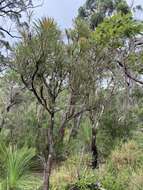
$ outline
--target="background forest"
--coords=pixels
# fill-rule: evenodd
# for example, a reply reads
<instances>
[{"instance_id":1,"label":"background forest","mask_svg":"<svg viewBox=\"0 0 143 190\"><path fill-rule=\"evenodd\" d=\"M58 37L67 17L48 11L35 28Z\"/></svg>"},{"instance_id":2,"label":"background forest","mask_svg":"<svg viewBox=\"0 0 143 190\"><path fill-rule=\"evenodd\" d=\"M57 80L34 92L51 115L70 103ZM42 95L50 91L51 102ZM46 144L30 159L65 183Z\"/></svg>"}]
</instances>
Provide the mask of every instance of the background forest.
<instances>
[{"instance_id":1,"label":"background forest","mask_svg":"<svg viewBox=\"0 0 143 190\"><path fill-rule=\"evenodd\" d=\"M0 190L143 190L143 184L143 72L143 22L140 17L134 16L142 14L142 5L135 5L134 0L130 6L125 0L86 0L84 5L79 8L77 17L74 19L72 28L68 28L62 32L53 18L41 18L35 21L32 16L35 6L31 0L0 0L0 18L5 20L9 23L13 23L14 30L9 30L2 24L0 24Z\"/></svg>"}]
</instances>

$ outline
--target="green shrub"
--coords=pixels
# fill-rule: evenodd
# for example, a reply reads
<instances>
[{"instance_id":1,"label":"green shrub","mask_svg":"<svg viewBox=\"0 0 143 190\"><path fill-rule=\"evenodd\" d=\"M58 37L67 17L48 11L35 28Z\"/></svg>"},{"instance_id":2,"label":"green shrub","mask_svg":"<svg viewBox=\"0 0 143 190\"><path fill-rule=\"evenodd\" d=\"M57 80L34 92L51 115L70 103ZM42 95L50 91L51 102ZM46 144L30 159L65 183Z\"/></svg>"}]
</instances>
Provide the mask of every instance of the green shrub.
<instances>
[{"instance_id":1,"label":"green shrub","mask_svg":"<svg viewBox=\"0 0 143 190\"><path fill-rule=\"evenodd\" d=\"M112 153L108 161L105 165L103 169L101 167L98 172L100 176L98 180L100 180L102 184L105 189L114 190L139 190L142 186L143 182L142 178L143 170L142 166L143 164L143 154L142 150L135 141L129 141L129 142L121 144L121 146L118 146Z\"/></svg>"},{"instance_id":2,"label":"green shrub","mask_svg":"<svg viewBox=\"0 0 143 190\"><path fill-rule=\"evenodd\" d=\"M32 164L32 160L35 155L35 150L32 148L22 147L24 148L18 149L15 147L10 146L10 144L7 148L6 145L1 142L0 147L0 161L2 165L2 167L0 175L0 190L5 190L3 189L12 190L10 189L19 190L29 190L38 189L40 186L41 182L40 178L33 176L31 172L29 172L30 167Z\"/></svg>"}]
</instances>

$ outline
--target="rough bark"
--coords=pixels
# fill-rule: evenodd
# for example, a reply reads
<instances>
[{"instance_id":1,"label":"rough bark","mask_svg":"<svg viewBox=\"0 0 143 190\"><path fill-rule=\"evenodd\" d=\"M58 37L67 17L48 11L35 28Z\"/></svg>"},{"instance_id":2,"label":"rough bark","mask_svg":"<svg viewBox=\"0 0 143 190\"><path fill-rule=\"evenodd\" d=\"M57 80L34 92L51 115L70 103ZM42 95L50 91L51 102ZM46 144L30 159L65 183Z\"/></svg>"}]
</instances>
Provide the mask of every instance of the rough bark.
<instances>
[{"instance_id":1,"label":"rough bark","mask_svg":"<svg viewBox=\"0 0 143 190\"><path fill-rule=\"evenodd\" d=\"M98 164L98 152L96 142L96 129L94 128L92 128L92 139L91 144L92 158L92 168L95 169L97 168Z\"/></svg>"},{"instance_id":2,"label":"rough bark","mask_svg":"<svg viewBox=\"0 0 143 190\"><path fill-rule=\"evenodd\" d=\"M49 190L50 188L50 179L52 164L52 156L50 153L48 156L48 159L44 166L44 172L43 179L44 183L43 186L43 190Z\"/></svg>"}]
</instances>

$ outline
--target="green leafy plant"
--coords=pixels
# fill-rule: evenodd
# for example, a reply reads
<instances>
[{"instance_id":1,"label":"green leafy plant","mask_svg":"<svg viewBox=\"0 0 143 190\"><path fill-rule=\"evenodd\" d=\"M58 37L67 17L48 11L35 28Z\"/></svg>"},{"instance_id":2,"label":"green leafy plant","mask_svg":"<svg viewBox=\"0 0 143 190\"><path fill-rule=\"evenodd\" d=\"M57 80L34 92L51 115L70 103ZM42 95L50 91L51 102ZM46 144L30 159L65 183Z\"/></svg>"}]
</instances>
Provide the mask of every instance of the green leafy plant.
<instances>
[{"instance_id":1,"label":"green leafy plant","mask_svg":"<svg viewBox=\"0 0 143 190\"><path fill-rule=\"evenodd\" d=\"M12 190L27 190L38 189L40 185L40 180L29 173L29 169L32 164L32 159L35 155L35 150L32 148L22 147L24 148L18 149L16 148L18 147L12 147L10 144L7 148L6 145L3 143L1 143L0 146L0 159L2 166L0 180L0 190L5 190L3 189Z\"/></svg>"}]
</instances>

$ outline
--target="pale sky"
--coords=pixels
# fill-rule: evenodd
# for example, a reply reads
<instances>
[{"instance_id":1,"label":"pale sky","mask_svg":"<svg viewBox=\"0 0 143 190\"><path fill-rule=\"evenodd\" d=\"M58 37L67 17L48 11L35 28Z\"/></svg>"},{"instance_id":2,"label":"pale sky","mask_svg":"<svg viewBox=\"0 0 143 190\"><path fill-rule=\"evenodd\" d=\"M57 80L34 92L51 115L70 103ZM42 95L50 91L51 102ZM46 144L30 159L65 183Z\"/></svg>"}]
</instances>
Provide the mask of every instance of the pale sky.
<instances>
[{"instance_id":1,"label":"pale sky","mask_svg":"<svg viewBox=\"0 0 143 190\"><path fill-rule=\"evenodd\" d=\"M46 16L54 18L58 24L61 28L67 28L71 26L72 25L72 21L77 14L77 11L80 6L84 4L85 0L44 0L43 6L36 9L35 16L38 17L42 17ZM33 0L35 1L37 0Z\"/></svg>"},{"instance_id":2,"label":"pale sky","mask_svg":"<svg viewBox=\"0 0 143 190\"><path fill-rule=\"evenodd\" d=\"M54 18L58 24L62 29L71 27L72 25L72 21L77 14L77 11L80 6L83 5L86 0L44 0L43 1L44 1L43 6L41 7L36 8L35 13L35 18L40 18L46 16ZM143 6L143 0L134 0L134 3L138 5L139 4ZM41 1L43 0L39 0L32 0L36 3ZM128 0L128 1L130 5L133 0Z\"/></svg>"}]
</instances>

